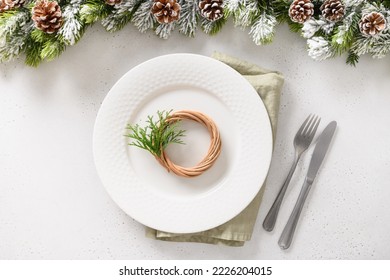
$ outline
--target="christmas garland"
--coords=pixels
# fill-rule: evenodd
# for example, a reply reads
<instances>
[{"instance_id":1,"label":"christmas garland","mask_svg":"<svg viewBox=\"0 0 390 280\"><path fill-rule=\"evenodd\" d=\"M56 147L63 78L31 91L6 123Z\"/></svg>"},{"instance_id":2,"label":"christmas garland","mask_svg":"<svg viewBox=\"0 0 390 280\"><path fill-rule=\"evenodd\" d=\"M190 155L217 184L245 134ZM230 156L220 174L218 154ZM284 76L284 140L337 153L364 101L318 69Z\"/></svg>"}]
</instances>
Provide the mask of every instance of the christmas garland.
<instances>
[{"instance_id":1,"label":"christmas garland","mask_svg":"<svg viewBox=\"0 0 390 280\"><path fill-rule=\"evenodd\" d=\"M316 60L322 60L347 53L347 63L355 65L361 55L368 54L375 58L383 58L390 50L390 0L324 0L320 1L302 0L289 1L285 0L268 1L260 0L91 0L61 0L57 1L43 0L0 0L0 62L6 62L24 54L26 65L36 66L43 61L49 61L55 59L69 46L76 44L82 37L87 27L97 22L101 23L108 32L116 32L131 22L141 33L152 29L160 38L167 39L175 29L189 37L194 37L199 27L204 32L211 35L216 34L230 17L236 25L243 29L247 28L255 44L260 45L272 42L275 32L275 28L278 24L287 23L292 31L300 33L307 41L308 55Z\"/></svg>"}]
</instances>

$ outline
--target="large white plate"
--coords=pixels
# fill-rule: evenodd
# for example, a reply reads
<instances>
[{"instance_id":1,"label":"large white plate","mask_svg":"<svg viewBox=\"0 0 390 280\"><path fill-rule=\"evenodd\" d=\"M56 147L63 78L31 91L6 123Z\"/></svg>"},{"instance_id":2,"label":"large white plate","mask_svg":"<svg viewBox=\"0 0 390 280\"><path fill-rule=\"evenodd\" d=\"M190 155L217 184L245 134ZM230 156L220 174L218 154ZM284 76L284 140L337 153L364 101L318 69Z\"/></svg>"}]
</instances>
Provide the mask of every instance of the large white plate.
<instances>
[{"instance_id":1,"label":"large white plate","mask_svg":"<svg viewBox=\"0 0 390 280\"><path fill-rule=\"evenodd\" d=\"M177 233L187 233L203 231L227 222L243 210L251 201L259 191L269 169L272 151L272 134L269 118L263 103L254 89L239 73L221 62L204 56L189 54L173 54L155 58L138 65L123 76L112 88L105 99L98 114L95 125L93 139L93 148L96 167L103 184L114 201L130 216L144 225L160 230ZM190 109L200 111L212 117L220 131L222 139L222 152L214 166L199 177L187 179L175 176L163 169L147 151L128 145L129 139L125 137L127 123L135 124L144 121L148 115L155 115L158 110L172 110ZM171 144L167 150L170 156L175 162L184 166L193 166L206 154L209 143L209 136L206 129L198 124L184 121L182 125L188 131L183 139L186 145Z\"/></svg>"}]
</instances>

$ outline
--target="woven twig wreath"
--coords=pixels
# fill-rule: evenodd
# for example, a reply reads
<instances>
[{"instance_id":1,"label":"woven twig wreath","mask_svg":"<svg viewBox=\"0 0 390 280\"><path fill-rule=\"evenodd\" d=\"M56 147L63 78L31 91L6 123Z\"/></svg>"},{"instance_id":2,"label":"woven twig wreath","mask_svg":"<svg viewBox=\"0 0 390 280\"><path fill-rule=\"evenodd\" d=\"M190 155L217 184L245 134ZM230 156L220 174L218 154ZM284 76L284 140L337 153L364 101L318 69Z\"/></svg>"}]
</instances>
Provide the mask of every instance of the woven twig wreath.
<instances>
[{"instance_id":1,"label":"woven twig wreath","mask_svg":"<svg viewBox=\"0 0 390 280\"><path fill-rule=\"evenodd\" d=\"M147 126L142 128L138 125L128 125L127 129L131 131L127 136L135 140L129 144L149 151L167 171L183 177L194 177L200 175L212 166L220 154L221 150L221 141L220 134L216 125L212 119L201 112L186 110L176 112L158 111L158 119L156 122L152 116L148 116ZM179 137L184 136L184 130L177 130L177 123L182 120L188 120L197 122L206 127L210 135L210 145L207 153L203 159L195 167L183 167L172 162L165 151L165 149L169 143L178 143L183 144Z\"/></svg>"},{"instance_id":2,"label":"woven twig wreath","mask_svg":"<svg viewBox=\"0 0 390 280\"><path fill-rule=\"evenodd\" d=\"M188 120L198 122L206 127L210 135L211 140L210 145L208 151L206 155L196 166L192 167L183 167L176 164L171 161L163 149L160 157L156 157L160 164L164 166L167 170L172 172L179 176L186 177L194 177L200 175L211 167L214 163L220 154L222 145L221 141L220 134L216 125L212 119L206 115L202 113L195 111L183 110L171 114L167 119L167 123L174 123L181 120Z\"/></svg>"}]
</instances>

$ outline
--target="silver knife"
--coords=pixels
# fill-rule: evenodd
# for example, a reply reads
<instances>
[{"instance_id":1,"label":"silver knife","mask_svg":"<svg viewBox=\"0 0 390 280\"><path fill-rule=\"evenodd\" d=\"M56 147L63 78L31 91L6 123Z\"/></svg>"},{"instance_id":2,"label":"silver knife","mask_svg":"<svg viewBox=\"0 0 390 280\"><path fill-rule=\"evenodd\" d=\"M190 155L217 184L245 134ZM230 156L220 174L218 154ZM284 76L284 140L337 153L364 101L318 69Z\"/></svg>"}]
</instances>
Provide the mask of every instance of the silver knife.
<instances>
[{"instance_id":1,"label":"silver knife","mask_svg":"<svg viewBox=\"0 0 390 280\"><path fill-rule=\"evenodd\" d=\"M326 154L336 129L337 124L335 121L331 121L323 131L319 138L314 150L306 177L302 188L297 201L289 219L282 233L278 242L281 249L287 249L290 247L293 237L299 218L301 212L307 196L309 192L320 167Z\"/></svg>"}]
</instances>

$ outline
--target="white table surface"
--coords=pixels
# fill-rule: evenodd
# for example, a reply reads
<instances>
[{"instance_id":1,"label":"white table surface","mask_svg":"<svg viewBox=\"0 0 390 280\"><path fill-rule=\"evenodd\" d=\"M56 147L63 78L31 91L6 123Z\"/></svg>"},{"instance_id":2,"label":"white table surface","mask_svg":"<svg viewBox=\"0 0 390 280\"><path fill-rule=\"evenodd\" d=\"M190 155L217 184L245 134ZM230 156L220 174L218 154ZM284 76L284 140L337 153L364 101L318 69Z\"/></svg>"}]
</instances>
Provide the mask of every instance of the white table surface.
<instances>
[{"instance_id":1,"label":"white table surface","mask_svg":"<svg viewBox=\"0 0 390 280\"><path fill-rule=\"evenodd\" d=\"M254 45L246 32L234 27L229 22L217 36L211 37L199 32L194 40L176 33L166 42L151 34L141 34L130 26L114 34L109 34L97 25L89 29L78 45L70 48L57 60L43 64L36 69L25 66L22 60L0 65L0 259L390 259L390 57L378 61L364 56L356 68L344 64L345 57L317 63L306 56L306 47L303 39L289 32L286 26L278 27L274 43L262 47ZM95 118L101 103L113 84L132 67L146 60L162 54L185 52L209 55L215 50L224 52L282 72L286 76L282 95L275 148L264 197L252 240L243 247L237 248L202 244L161 242L145 238L143 227L120 210L107 194L96 173L92 153L92 135ZM293 156L293 137L300 124L310 112L322 116L321 131L330 120L336 120L339 126L331 149L304 208L292 247L287 251L280 250L276 243L292 209L301 186L312 150L308 151L304 161L299 164L283 205L274 231L270 234L262 229L261 223L289 169Z\"/></svg>"}]
</instances>

